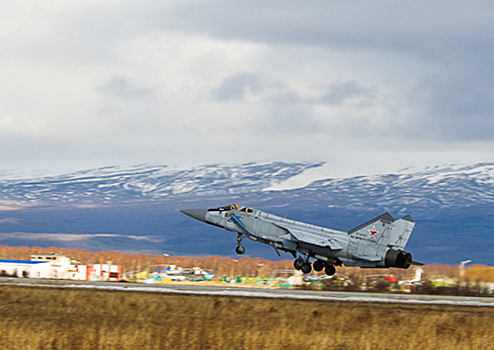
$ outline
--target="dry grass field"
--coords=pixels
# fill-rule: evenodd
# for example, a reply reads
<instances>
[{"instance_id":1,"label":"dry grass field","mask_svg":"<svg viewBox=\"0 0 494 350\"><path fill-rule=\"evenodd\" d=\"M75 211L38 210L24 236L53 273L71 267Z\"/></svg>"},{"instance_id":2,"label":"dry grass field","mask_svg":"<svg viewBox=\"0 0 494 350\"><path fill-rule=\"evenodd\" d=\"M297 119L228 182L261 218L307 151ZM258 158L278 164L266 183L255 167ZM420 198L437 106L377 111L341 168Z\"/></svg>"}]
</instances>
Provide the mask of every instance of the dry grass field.
<instances>
[{"instance_id":1,"label":"dry grass field","mask_svg":"<svg viewBox=\"0 0 494 350\"><path fill-rule=\"evenodd\" d=\"M362 303L208 296L174 295L144 292L118 292L93 290L0 286L0 349L235 349L455 349L494 349L494 309L489 308Z\"/></svg>"}]
</instances>

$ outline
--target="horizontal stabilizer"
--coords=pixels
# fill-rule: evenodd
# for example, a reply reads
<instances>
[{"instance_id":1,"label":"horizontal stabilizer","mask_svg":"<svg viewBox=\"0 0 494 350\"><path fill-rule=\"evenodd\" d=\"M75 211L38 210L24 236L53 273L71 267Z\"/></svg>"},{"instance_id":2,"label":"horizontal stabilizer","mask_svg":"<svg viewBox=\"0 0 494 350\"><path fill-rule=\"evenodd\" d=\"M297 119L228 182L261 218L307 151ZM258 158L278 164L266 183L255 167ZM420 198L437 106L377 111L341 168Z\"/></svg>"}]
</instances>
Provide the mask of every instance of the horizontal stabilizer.
<instances>
[{"instance_id":1,"label":"horizontal stabilizer","mask_svg":"<svg viewBox=\"0 0 494 350\"><path fill-rule=\"evenodd\" d=\"M408 221L414 223L415 223L415 220L409 215L406 216L400 219L403 220Z\"/></svg>"}]
</instances>

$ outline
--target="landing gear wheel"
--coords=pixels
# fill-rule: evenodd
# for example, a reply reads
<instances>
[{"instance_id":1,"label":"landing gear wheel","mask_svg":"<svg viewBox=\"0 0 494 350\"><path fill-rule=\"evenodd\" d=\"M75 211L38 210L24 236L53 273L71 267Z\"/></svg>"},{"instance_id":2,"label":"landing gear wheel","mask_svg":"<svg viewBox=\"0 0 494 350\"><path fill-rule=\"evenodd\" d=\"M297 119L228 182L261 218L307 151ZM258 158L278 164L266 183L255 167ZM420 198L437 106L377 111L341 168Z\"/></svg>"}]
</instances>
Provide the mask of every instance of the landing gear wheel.
<instances>
[{"instance_id":1,"label":"landing gear wheel","mask_svg":"<svg viewBox=\"0 0 494 350\"><path fill-rule=\"evenodd\" d=\"M244 254L245 252L245 247L241 246L237 246L235 250L236 253L240 255Z\"/></svg>"},{"instance_id":2,"label":"landing gear wheel","mask_svg":"<svg viewBox=\"0 0 494 350\"><path fill-rule=\"evenodd\" d=\"M336 272L336 270L334 266L332 265L326 265L325 270L326 275L331 276L335 274Z\"/></svg>"},{"instance_id":3,"label":"landing gear wheel","mask_svg":"<svg viewBox=\"0 0 494 350\"><path fill-rule=\"evenodd\" d=\"M304 264L304 259L302 257L298 257L298 258L294 260L294 268L297 270L301 270Z\"/></svg>"},{"instance_id":4,"label":"landing gear wheel","mask_svg":"<svg viewBox=\"0 0 494 350\"><path fill-rule=\"evenodd\" d=\"M324 262L320 260L316 260L313 264L313 269L317 272L319 272L323 270L324 268Z\"/></svg>"},{"instance_id":5,"label":"landing gear wheel","mask_svg":"<svg viewBox=\"0 0 494 350\"><path fill-rule=\"evenodd\" d=\"M304 263L302 267L302 269L301 269L304 274L307 274L311 273L312 269L312 265L309 263Z\"/></svg>"}]
</instances>

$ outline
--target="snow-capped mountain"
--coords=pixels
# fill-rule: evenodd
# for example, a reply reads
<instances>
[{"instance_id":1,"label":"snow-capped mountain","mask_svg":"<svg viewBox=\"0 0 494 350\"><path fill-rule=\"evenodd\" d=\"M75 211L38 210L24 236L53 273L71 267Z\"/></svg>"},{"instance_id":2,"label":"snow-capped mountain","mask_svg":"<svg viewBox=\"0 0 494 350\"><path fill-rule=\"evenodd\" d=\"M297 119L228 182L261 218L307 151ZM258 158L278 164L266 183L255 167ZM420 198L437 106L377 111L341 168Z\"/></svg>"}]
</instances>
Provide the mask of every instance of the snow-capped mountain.
<instances>
[{"instance_id":1,"label":"snow-capped mountain","mask_svg":"<svg viewBox=\"0 0 494 350\"><path fill-rule=\"evenodd\" d=\"M210 197L247 196L251 194L262 195L266 201L270 198L292 193L319 206L323 203L330 207L352 208L366 211L390 208L394 210L405 211L408 207L428 209L432 208L468 207L485 203L494 203L494 163L489 163L466 166L449 166L432 168L410 173L401 172L393 174L317 180L303 187L284 189L282 184L310 169L320 167L323 163L308 164L275 162L262 164L224 165L203 166L185 170L171 169L165 166L106 167L50 177L12 180L0 178L0 193L1 199L33 204L80 203L89 203L93 204L160 200L191 196Z\"/></svg>"},{"instance_id":2,"label":"snow-capped mountain","mask_svg":"<svg viewBox=\"0 0 494 350\"><path fill-rule=\"evenodd\" d=\"M403 173L369 176L363 176L341 179L329 179L316 181L304 188L303 192L316 192L319 197L331 203L327 205L364 210L390 210L404 213L410 210L425 212L438 209L457 208L462 208L494 203L494 163L465 166L454 166L438 167L412 173Z\"/></svg>"},{"instance_id":3,"label":"snow-capped mountain","mask_svg":"<svg viewBox=\"0 0 494 350\"><path fill-rule=\"evenodd\" d=\"M38 203L90 203L99 204L103 203L135 201L139 199L150 200L162 199L166 197L180 197L186 195L204 196L235 195L252 193L261 191L266 188L295 176L310 168L320 166L321 164L309 164L272 162L272 163L256 164L252 163L234 166L228 165L217 165L203 166L185 170L170 169L166 166L151 166L143 165L131 167L107 167L82 171L70 174L40 178L11 180L7 179L0 179L0 195L5 199L34 204Z\"/></svg>"},{"instance_id":4,"label":"snow-capped mountain","mask_svg":"<svg viewBox=\"0 0 494 350\"><path fill-rule=\"evenodd\" d=\"M170 208L194 208L224 205L232 203L245 204L279 215L341 230L348 230L386 211L397 217L411 214L418 223L408 247L417 260L453 263L468 258L476 262L489 263L494 241L492 212L494 212L494 163L443 166L415 171L403 171L393 174L339 178L324 177L317 173L324 163L274 163L202 166L189 169L175 169L164 166L107 167L48 177L11 179L0 175L0 244L69 246L93 249L115 249L157 253L165 251L174 254L216 254L231 255L235 244L233 235L190 220ZM255 244L247 246L249 254L277 258L268 246Z\"/></svg>"}]
</instances>

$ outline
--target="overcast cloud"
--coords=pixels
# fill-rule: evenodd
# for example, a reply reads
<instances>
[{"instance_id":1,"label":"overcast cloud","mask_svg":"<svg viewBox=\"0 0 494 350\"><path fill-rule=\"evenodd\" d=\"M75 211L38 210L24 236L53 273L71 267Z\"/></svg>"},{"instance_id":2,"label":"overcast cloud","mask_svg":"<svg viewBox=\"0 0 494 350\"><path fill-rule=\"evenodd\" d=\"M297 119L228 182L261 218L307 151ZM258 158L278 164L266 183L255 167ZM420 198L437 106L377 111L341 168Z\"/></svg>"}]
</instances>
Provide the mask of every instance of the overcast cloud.
<instances>
[{"instance_id":1,"label":"overcast cloud","mask_svg":"<svg viewBox=\"0 0 494 350\"><path fill-rule=\"evenodd\" d=\"M494 50L494 3L485 1L458 2L444 1L395 2L391 1L169 1L0 1L0 166L6 169L76 170L87 167L114 164L161 163L185 166L222 162L237 163L252 161L327 161L349 174L397 170L401 167L494 160L494 68L492 61Z\"/></svg>"}]
</instances>

